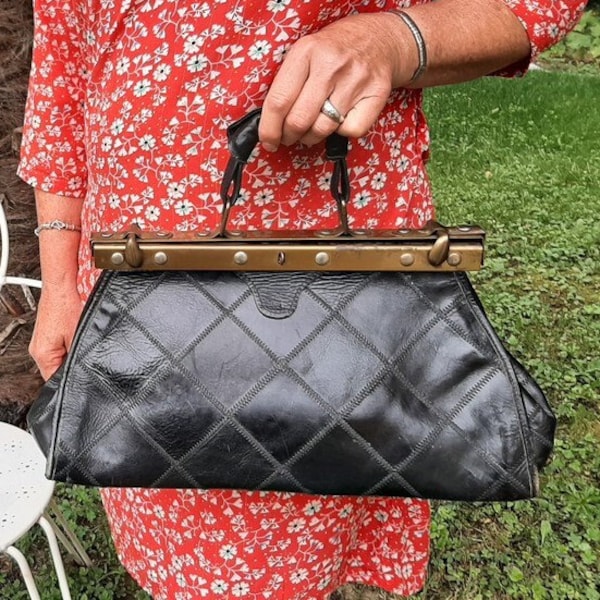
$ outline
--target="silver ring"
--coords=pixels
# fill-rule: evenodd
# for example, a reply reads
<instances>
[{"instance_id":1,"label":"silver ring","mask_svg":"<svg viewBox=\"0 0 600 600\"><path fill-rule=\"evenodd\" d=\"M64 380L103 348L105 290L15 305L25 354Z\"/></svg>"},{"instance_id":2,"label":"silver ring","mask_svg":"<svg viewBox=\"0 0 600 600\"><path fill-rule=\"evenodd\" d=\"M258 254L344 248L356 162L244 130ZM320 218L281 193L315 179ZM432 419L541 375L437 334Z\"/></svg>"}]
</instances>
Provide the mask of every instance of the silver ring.
<instances>
[{"instance_id":1,"label":"silver ring","mask_svg":"<svg viewBox=\"0 0 600 600\"><path fill-rule=\"evenodd\" d=\"M320 112L335 122L340 126L344 121L344 116L340 112L331 102L328 97L324 102Z\"/></svg>"}]
</instances>

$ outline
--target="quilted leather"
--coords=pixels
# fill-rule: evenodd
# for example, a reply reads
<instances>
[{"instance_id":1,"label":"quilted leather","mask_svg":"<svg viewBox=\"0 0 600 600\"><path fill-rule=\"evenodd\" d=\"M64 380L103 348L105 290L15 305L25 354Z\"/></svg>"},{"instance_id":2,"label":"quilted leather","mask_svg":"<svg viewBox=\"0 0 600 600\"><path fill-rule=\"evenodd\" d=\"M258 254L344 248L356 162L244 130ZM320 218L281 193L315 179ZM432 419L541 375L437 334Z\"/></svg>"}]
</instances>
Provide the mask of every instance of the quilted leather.
<instances>
[{"instance_id":1,"label":"quilted leather","mask_svg":"<svg viewBox=\"0 0 600 600\"><path fill-rule=\"evenodd\" d=\"M29 414L30 428L48 458L47 476L56 480L98 486L124 486L282 490L328 494L391 495L460 500L514 500L538 494L538 473L552 450L555 419L539 387L500 344L465 274L325 273L240 274L219 272L104 273L88 303L67 362L46 386Z\"/></svg>"}]
</instances>

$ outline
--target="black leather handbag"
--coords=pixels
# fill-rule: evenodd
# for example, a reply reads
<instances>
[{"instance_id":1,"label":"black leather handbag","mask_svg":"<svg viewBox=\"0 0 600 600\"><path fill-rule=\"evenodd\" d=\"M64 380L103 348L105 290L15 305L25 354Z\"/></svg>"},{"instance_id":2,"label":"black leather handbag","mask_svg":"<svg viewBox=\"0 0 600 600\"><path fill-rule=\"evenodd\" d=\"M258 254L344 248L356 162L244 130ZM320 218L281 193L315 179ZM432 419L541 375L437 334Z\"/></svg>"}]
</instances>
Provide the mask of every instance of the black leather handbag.
<instances>
[{"instance_id":1,"label":"black leather handbag","mask_svg":"<svg viewBox=\"0 0 600 600\"><path fill-rule=\"evenodd\" d=\"M218 235L208 239L157 232L99 233L93 241L96 264L105 269L87 304L66 363L45 386L29 414L30 429L48 458L47 477L56 480L95 486L277 490L323 494L384 495L476 501L525 499L538 495L538 474L552 450L555 419L540 388L503 346L488 321L464 270L482 263L482 232L474 227L448 229L434 224L420 231L349 232L346 211L349 190L345 160L347 140L333 135L327 142L328 157L335 163L331 189L340 210L342 231L282 238L269 233L252 238ZM231 159L221 188L224 205L220 234L226 233L228 213L241 191L243 167L257 142L257 111L228 128Z\"/></svg>"}]
</instances>

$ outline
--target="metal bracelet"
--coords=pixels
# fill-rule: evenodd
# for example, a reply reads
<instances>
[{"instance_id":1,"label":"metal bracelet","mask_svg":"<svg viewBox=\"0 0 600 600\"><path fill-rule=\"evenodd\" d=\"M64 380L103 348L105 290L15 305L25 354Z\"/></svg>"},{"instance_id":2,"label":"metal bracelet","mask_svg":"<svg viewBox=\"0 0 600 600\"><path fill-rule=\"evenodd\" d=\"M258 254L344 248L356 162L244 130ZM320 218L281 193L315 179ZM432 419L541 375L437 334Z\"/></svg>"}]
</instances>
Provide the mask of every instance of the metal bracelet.
<instances>
[{"instance_id":1,"label":"metal bracelet","mask_svg":"<svg viewBox=\"0 0 600 600\"><path fill-rule=\"evenodd\" d=\"M401 18L412 34L417 46L418 54L418 65L409 81L410 84L415 83L426 71L428 64L427 47L423 36L419 28L413 19L405 12L397 10L390 10L389 12L394 14Z\"/></svg>"},{"instance_id":2,"label":"metal bracelet","mask_svg":"<svg viewBox=\"0 0 600 600\"><path fill-rule=\"evenodd\" d=\"M60 220L56 219L49 222L39 224L34 230L34 233L38 238L42 230L72 231L75 232L80 232L81 228L77 225L67 223Z\"/></svg>"}]
</instances>

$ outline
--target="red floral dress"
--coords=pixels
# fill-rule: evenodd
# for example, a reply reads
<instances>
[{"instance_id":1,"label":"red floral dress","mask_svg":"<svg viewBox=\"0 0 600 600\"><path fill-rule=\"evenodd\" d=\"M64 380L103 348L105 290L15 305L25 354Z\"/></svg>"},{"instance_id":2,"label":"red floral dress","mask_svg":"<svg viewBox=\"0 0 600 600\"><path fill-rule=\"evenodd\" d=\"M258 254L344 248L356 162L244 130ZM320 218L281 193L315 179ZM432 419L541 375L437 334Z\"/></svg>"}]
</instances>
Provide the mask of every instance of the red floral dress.
<instances>
[{"instance_id":1,"label":"red floral dress","mask_svg":"<svg viewBox=\"0 0 600 600\"><path fill-rule=\"evenodd\" d=\"M35 48L19 175L33 186L60 195L84 199L79 284L82 295L88 295L96 277L86 240L90 230L117 229L137 222L142 228L215 229L220 204L219 183L227 157L224 128L261 102L286 51L296 39L354 11L370 12L410 6L425 1L387 0L35 0ZM120 559L137 581L157 599L233 598L295 600L324 599L338 586L353 580L408 596L423 586L428 556L429 507L425 501L395 498L322 497L296 494L225 491L105 489L102 495ZM368 136L353 142L349 163L352 181L351 222L361 228L418 227L433 216L430 188L425 170L429 142L419 91L396 90ZM330 228L338 220L328 192L329 166L323 159L323 147L282 149L277 154L257 153L249 167L246 186L231 223L238 229ZM504 0L520 19L529 33L534 54L558 39L572 26L585 3L579 0Z\"/></svg>"}]
</instances>

